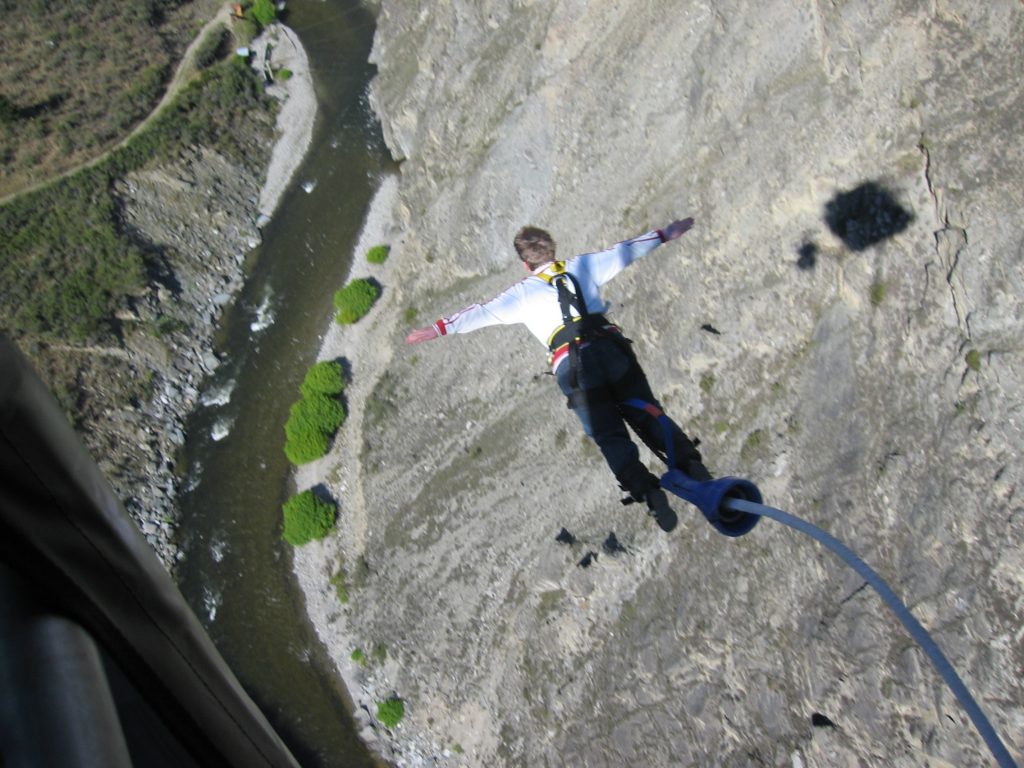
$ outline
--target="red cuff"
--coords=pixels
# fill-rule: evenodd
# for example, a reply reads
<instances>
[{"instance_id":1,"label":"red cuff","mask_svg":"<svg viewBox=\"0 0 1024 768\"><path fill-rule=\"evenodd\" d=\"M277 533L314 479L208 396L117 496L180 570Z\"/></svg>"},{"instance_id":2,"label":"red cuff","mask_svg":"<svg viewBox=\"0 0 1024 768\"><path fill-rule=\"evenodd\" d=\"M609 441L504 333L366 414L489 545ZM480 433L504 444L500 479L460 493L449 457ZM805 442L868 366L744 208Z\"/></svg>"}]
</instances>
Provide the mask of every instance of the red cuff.
<instances>
[{"instance_id":1,"label":"red cuff","mask_svg":"<svg viewBox=\"0 0 1024 768\"><path fill-rule=\"evenodd\" d=\"M447 332L444 320L440 318L434 325L435 329L438 331L438 335L441 336L447 335Z\"/></svg>"}]
</instances>

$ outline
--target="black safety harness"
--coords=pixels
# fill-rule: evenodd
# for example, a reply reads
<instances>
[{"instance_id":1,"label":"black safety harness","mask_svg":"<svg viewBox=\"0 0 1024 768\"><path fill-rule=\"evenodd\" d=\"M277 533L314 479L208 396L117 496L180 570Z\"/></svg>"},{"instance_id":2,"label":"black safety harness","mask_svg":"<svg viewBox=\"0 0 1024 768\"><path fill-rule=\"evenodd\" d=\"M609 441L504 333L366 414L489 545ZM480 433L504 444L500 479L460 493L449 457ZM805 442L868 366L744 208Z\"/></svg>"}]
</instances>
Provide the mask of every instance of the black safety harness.
<instances>
[{"instance_id":1,"label":"black safety harness","mask_svg":"<svg viewBox=\"0 0 1024 768\"><path fill-rule=\"evenodd\" d=\"M581 393L579 386L580 360L580 349L583 344L599 338L610 338L627 347L631 342L623 336L617 326L609 322L603 314L589 312L581 287L576 277L565 270L564 262L555 262L550 272L546 271L536 275L555 287L564 324L557 328L548 340L550 356L553 360L563 349L567 350L570 369L569 382L573 392L569 399L569 406L573 407ZM576 309L577 315L573 316L571 309ZM572 291L567 286L571 283Z\"/></svg>"}]
</instances>

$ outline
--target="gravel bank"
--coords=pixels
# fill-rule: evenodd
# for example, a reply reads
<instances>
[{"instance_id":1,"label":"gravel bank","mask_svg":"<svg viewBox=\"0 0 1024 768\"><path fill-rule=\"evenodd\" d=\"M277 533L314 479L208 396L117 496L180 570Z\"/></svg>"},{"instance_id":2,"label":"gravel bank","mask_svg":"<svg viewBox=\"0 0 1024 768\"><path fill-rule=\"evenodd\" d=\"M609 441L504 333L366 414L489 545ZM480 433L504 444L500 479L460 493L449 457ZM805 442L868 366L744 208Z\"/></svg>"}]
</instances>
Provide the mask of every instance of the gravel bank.
<instances>
[{"instance_id":1,"label":"gravel bank","mask_svg":"<svg viewBox=\"0 0 1024 768\"><path fill-rule=\"evenodd\" d=\"M258 209L262 217L272 216L311 143L317 111L316 98L307 55L294 31L281 24L274 24L254 42L254 61L262 63L268 45L272 47L270 61L274 69L280 67L291 72L291 77L286 79L278 78L266 91L282 102L276 123L277 136L266 171L266 179L259 194Z\"/></svg>"}]
</instances>

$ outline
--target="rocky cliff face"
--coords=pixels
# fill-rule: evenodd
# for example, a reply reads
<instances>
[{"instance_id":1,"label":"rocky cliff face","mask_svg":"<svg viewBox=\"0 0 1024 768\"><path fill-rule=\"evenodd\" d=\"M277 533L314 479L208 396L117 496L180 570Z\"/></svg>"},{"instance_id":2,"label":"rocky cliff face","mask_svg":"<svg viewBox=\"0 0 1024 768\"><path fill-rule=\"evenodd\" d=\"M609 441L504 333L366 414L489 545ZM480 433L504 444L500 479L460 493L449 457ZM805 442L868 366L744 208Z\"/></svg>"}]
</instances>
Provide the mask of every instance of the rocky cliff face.
<instances>
[{"instance_id":1,"label":"rocky cliff face","mask_svg":"<svg viewBox=\"0 0 1024 768\"><path fill-rule=\"evenodd\" d=\"M178 556L175 533L178 484L175 461L185 441L186 416L199 404L203 380L221 364L213 348L214 333L223 310L242 284L244 255L259 243L255 199L260 184L259 169L254 162L248 166L207 149L193 146L171 164L130 174L117 185L127 227L161 259L164 275L131 307L131 320L145 324L164 323L167 331L157 336L143 331L126 335L125 363L128 378L144 380L142 397L105 408L87 432L94 452L146 537L170 569ZM253 150L267 153L266 137L253 137ZM99 450L94 444L100 439L106 443Z\"/></svg>"},{"instance_id":2,"label":"rocky cliff face","mask_svg":"<svg viewBox=\"0 0 1024 768\"><path fill-rule=\"evenodd\" d=\"M616 278L606 293L669 413L701 441L711 471L751 478L771 504L808 519L848 543L882 574L930 630L1019 759L1024 748L1024 515L1017 487L1022 482L1024 253L1020 57L1024 8L1019 2L715 3L453 0L443 3L383 2L374 56L380 70L372 91L390 148L404 161L394 215L398 232L380 309L366 321L374 350L353 353L352 417L325 473L342 506L338 537L297 555L312 612L361 703L398 693L406 702L406 719L380 742L403 760L476 765L980 765L989 758L967 717L906 633L863 581L810 541L768 520L737 541L720 536L680 501L681 527L667 536L635 507L621 507L612 478L545 373L544 353L522 328L493 328L407 350L401 342L413 307L425 321L496 293L522 275L509 243L517 227L532 222L552 230L565 256L601 247L688 214L697 227ZM340 565L350 574L351 602L341 611L321 586ZM386 646L386 660L360 669L347 660L354 647ZM563 526L579 540L571 546L554 541ZM601 549L611 530L626 551Z\"/></svg>"}]
</instances>

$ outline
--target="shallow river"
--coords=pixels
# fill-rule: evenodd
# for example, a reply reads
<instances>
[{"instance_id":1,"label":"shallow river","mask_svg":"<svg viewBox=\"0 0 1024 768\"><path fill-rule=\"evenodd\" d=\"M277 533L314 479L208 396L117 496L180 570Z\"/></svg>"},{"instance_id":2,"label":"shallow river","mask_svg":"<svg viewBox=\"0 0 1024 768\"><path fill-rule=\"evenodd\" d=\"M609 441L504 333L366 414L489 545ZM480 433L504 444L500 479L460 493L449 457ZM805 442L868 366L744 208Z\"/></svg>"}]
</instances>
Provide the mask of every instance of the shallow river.
<instances>
[{"instance_id":1,"label":"shallow river","mask_svg":"<svg viewBox=\"0 0 1024 768\"><path fill-rule=\"evenodd\" d=\"M313 145L251 260L246 286L224 320L218 347L224 363L206 387L205 402L190 422L186 447L189 489L183 496L181 589L236 675L305 768L374 765L353 730L347 697L305 614L303 598L291 572L291 549L280 539L281 505L292 492L289 465L282 451L284 423L306 369L313 363L330 317L333 290L343 284L368 205L382 175L392 169L365 94L374 69L367 63L375 22L356 0L291 0L286 22L297 32L310 58L320 107Z\"/></svg>"}]
</instances>

